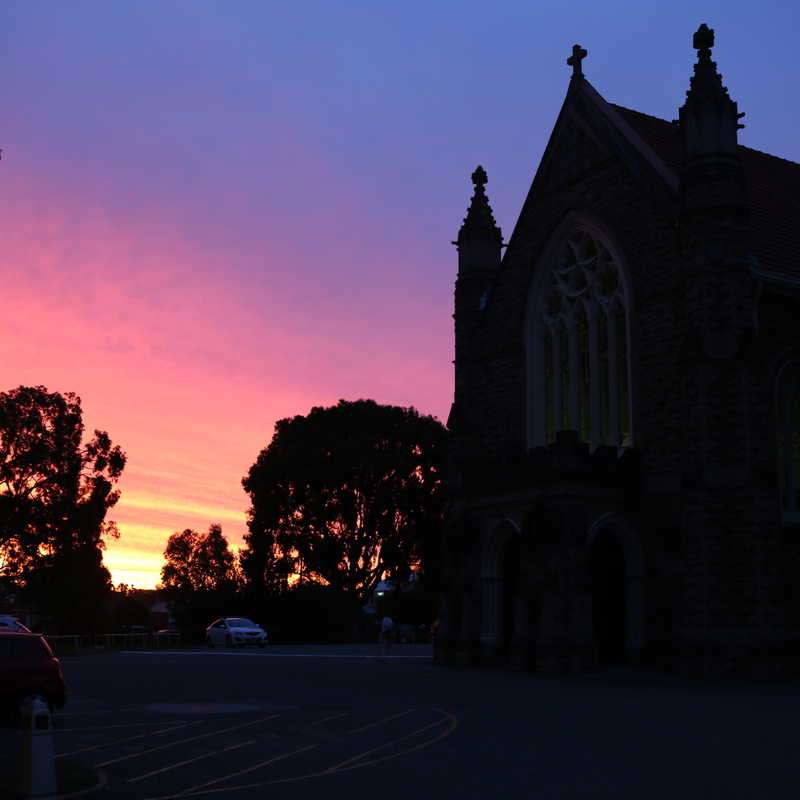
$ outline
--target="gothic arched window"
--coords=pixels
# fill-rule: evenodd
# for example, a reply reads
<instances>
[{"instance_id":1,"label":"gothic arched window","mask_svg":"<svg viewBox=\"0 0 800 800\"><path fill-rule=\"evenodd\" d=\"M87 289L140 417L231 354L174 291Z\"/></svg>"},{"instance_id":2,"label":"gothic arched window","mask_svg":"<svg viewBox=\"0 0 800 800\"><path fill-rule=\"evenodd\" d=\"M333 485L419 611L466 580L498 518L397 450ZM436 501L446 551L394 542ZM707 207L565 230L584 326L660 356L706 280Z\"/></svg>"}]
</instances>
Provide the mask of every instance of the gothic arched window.
<instances>
[{"instance_id":1,"label":"gothic arched window","mask_svg":"<svg viewBox=\"0 0 800 800\"><path fill-rule=\"evenodd\" d=\"M621 270L607 247L586 230L572 232L558 251L555 258L546 268L532 302L529 333L533 338L530 344L532 445L554 442L557 430L575 430L592 449L601 444L627 448L633 444L631 417L629 328L629 302Z\"/></svg>"},{"instance_id":2,"label":"gothic arched window","mask_svg":"<svg viewBox=\"0 0 800 800\"><path fill-rule=\"evenodd\" d=\"M778 471L783 517L785 521L800 522L800 362L791 362L784 366L779 374L777 390L777 419Z\"/></svg>"}]
</instances>

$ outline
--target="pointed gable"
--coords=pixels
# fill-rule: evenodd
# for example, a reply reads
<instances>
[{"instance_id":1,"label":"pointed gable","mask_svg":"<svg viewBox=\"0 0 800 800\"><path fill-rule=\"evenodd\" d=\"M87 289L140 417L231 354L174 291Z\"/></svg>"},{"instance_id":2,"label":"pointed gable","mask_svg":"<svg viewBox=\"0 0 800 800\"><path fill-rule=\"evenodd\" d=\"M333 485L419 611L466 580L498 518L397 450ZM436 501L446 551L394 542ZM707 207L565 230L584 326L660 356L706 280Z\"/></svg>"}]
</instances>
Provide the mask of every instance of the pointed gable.
<instances>
[{"instance_id":1,"label":"pointed gable","mask_svg":"<svg viewBox=\"0 0 800 800\"><path fill-rule=\"evenodd\" d=\"M581 74L573 77L517 223L517 229L532 212L533 205L546 196L575 184L591 171L617 162L622 163L635 181L642 183L649 196L667 199L678 193L679 179L673 165L665 161L651 144L620 112L619 108L607 102L600 94ZM509 250L513 246L513 234Z\"/></svg>"}]
</instances>

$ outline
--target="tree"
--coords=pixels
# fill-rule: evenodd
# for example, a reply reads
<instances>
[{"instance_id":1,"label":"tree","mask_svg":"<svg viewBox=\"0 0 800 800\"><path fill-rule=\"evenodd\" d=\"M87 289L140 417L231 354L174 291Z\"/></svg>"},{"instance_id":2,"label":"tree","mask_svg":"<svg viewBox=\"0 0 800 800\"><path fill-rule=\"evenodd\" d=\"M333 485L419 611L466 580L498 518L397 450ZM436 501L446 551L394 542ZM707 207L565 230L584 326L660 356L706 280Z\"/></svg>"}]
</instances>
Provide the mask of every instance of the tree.
<instances>
[{"instance_id":1,"label":"tree","mask_svg":"<svg viewBox=\"0 0 800 800\"><path fill-rule=\"evenodd\" d=\"M239 582L239 577L234 557L219 524L212 524L204 535L190 529L175 533L169 537L164 554L165 563L161 571L161 579L164 593L169 598L179 627L191 636L197 636L213 617L231 613L229 606L234 602Z\"/></svg>"},{"instance_id":2,"label":"tree","mask_svg":"<svg viewBox=\"0 0 800 800\"><path fill-rule=\"evenodd\" d=\"M156 592L149 590L143 590L137 589L124 583L120 583L115 588L112 594L112 600L109 618L110 627L114 630L129 630L134 626L148 627L151 621L150 608L151 604L156 598Z\"/></svg>"},{"instance_id":3,"label":"tree","mask_svg":"<svg viewBox=\"0 0 800 800\"><path fill-rule=\"evenodd\" d=\"M28 597L65 623L80 622L82 630L96 618L103 599L111 589L110 575L101 560L105 536L119 536L115 524L105 518L120 496L114 487L124 468L127 458L119 446L114 446L106 432L95 430L93 439L84 444L81 400L74 393L49 393L44 386L22 387L0 394L0 573Z\"/></svg>"},{"instance_id":4,"label":"tree","mask_svg":"<svg viewBox=\"0 0 800 800\"><path fill-rule=\"evenodd\" d=\"M207 534L202 535L189 528L170 536L164 554L166 562L161 571L162 584L167 591L187 591L196 592L223 589L236 584L236 572L233 555L219 524L212 524Z\"/></svg>"},{"instance_id":5,"label":"tree","mask_svg":"<svg viewBox=\"0 0 800 800\"><path fill-rule=\"evenodd\" d=\"M262 451L242 483L251 500L242 566L249 584L265 591L294 573L302 581L316 582L347 592L369 591L384 573L402 575L419 562L435 564L440 546L443 503L443 478L446 429L433 417L420 415L415 409L376 404L373 400L341 401L334 407L314 407L308 415L278 420L270 445Z\"/></svg>"}]
</instances>

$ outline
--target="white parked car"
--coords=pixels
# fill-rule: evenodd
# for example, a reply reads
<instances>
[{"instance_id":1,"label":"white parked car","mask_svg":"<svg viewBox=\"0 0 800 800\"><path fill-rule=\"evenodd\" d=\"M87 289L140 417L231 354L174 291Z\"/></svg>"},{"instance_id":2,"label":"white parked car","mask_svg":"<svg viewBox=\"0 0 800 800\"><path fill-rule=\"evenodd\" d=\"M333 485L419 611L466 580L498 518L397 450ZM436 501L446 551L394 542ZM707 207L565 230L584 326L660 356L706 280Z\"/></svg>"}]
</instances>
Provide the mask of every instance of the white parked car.
<instances>
[{"instance_id":1,"label":"white parked car","mask_svg":"<svg viewBox=\"0 0 800 800\"><path fill-rule=\"evenodd\" d=\"M219 619L212 623L206 630L206 643L208 647L222 646L227 647L242 647L246 645L257 645L262 648L267 644L268 634L261 627L247 618L232 617Z\"/></svg>"}]
</instances>

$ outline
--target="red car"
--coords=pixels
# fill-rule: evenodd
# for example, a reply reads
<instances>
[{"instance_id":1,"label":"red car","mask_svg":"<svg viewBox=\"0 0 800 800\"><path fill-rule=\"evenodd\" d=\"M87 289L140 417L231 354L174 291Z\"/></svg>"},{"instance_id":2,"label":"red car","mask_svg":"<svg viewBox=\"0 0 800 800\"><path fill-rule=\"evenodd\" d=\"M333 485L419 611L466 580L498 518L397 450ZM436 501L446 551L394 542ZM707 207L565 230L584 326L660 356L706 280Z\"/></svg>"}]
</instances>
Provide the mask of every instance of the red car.
<instances>
[{"instance_id":1,"label":"red car","mask_svg":"<svg viewBox=\"0 0 800 800\"><path fill-rule=\"evenodd\" d=\"M42 634L0 631L0 714L5 717L14 717L21 703L25 698L36 695L43 697L51 708L62 708L66 698L66 686L59 662Z\"/></svg>"}]
</instances>

